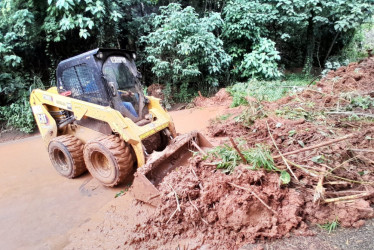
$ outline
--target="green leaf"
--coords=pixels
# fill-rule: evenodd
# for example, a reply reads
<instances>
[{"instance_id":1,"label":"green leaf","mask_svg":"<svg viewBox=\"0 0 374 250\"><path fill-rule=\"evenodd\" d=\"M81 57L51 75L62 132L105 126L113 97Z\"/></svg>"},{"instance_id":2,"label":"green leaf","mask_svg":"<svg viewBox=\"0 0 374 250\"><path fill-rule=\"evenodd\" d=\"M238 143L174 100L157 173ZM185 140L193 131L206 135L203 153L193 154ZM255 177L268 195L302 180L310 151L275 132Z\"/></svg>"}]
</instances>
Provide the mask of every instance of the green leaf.
<instances>
[{"instance_id":1,"label":"green leaf","mask_svg":"<svg viewBox=\"0 0 374 250\"><path fill-rule=\"evenodd\" d=\"M313 157L311 160L316 163L321 164L325 162L325 157L323 155L320 155Z\"/></svg>"},{"instance_id":2,"label":"green leaf","mask_svg":"<svg viewBox=\"0 0 374 250\"><path fill-rule=\"evenodd\" d=\"M294 136L296 134L296 130L291 130L288 132L289 136L290 137Z\"/></svg>"},{"instance_id":3,"label":"green leaf","mask_svg":"<svg viewBox=\"0 0 374 250\"><path fill-rule=\"evenodd\" d=\"M280 178L280 179L282 183L282 184L286 184L290 183L291 179L290 174L286 171L281 171Z\"/></svg>"},{"instance_id":4,"label":"green leaf","mask_svg":"<svg viewBox=\"0 0 374 250\"><path fill-rule=\"evenodd\" d=\"M301 140L299 140L297 141L300 146L304 148L305 146L304 142Z\"/></svg>"}]
</instances>

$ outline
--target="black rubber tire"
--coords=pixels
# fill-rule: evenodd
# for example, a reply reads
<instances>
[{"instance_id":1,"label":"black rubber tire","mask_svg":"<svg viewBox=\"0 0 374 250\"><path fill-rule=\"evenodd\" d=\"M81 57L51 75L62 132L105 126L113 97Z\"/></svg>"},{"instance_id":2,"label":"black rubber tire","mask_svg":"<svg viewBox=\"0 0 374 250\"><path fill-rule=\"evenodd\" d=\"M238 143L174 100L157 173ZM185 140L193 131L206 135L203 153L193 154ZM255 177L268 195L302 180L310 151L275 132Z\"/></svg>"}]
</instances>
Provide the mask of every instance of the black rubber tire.
<instances>
[{"instance_id":1,"label":"black rubber tire","mask_svg":"<svg viewBox=\"0 0 374 250\"><path fill-rule=\"evenodd\" d=\"M48 146L48 151L50 159L54 167L58 173L65 177L70 178L74 178L79 176L87 171L83 158L83 151L84 145L79 139L72 135L63 135L55 138L51 140Z\"/></svg>"},{"instance_id":2,"label":"black rubber tire","mask_svg":"<svg viewBox=\"0 0 374 250\"><path fill-rule=\"evenodd\" d=\"M104 185L112 187L121 183L132 173L134 164L134 158L131 152L130 146L127 144L117 136L113 135L109 136L104 136L93 140L86 143L84 147L84 158L87 168L91 175Z\"/></svg>"}]
</instances>

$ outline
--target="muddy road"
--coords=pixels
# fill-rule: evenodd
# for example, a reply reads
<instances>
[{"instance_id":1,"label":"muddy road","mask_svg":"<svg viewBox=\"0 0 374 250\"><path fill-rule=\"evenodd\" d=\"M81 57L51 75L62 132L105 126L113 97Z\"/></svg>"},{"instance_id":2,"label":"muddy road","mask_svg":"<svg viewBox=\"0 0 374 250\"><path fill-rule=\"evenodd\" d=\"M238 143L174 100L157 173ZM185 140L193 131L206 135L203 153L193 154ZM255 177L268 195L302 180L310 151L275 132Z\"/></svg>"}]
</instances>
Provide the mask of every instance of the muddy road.
<instances>
[{"instance_id":1,"label":"muddy road","mask_svg":"<svg viewBox=\"0 0 374 250\"><path fill-rule=\"evenodd\" d=\"M123 186L109 188L103 187L88 174L73 180L66 179L58 175L52 167L40 136L36 136L28 138L0 144L0 227L1 249L60 249L68 243L68 231L89 221L93 214L114 198L115 194L127 187ZM209 107L184 110L171 112L178 133L184 133L196 129L202 131L206 128L210 119L220 114L224 107Z\"/></svg>"}]
</instances>

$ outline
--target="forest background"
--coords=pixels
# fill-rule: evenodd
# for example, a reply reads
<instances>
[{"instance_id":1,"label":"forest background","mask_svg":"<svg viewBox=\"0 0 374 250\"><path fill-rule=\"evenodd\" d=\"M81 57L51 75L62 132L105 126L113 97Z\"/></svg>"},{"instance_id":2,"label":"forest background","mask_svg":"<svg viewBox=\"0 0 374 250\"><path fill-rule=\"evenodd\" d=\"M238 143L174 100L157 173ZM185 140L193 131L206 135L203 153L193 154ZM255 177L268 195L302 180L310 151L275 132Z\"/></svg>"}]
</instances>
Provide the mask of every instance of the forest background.
<instances>
[{"instance_id":1,"label":"forest background","mask_svg":"<svg viewBox=\"0 0 374 250\"><path fill-rule=\"evenodd\" d=\"M165 105L169 107L175 102L189 102L199 90L205 95L212 94L221 87L229 87L231 95L236 95L261 90L261 98L269 100L275 99L289 87L308 84L328 71L368 56L374 47L374 36L373 21L374 5L373 0L213 0L181 0L177 1L155 0L0 0L0 119L3 129L11 127L29 133L36 127L28 101L30 92L34 88L48 88L55 85L55 70L59 61L98 47L128 49L136 52L138 70L142 73L143 85L162 84Z\"/></svg>"}]
</instances>

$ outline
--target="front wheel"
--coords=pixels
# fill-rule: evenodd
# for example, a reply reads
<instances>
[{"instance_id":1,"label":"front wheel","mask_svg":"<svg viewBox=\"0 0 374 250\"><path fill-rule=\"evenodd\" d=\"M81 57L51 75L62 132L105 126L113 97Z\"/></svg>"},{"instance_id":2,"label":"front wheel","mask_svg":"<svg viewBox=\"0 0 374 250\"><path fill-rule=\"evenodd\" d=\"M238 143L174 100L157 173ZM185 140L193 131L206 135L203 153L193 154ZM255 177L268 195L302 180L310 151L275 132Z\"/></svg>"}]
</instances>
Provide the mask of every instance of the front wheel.
<instances>
[{"instance_id":1,"label":"front wheel","mask_svg":"<svg viewBox=\"0 0 374 250\"><path fill-rule=\"evenodd\" d=\"M130 148L126 143L117 136L112 135L110 136L104 136L88 142L84 148L84 160L88 170L92 176L106 186L114 186L124 181L131 173L133 169L134 161Z\"/></svg>"},{"instance_id":2,"label":"front wheel","mask_svg":"<svg viewBox=\"0 0 374 250\"><path fill-rule=\"evenodd\" d=\"M72 135L63 135L52 139L48 146L48 151L50 159L54 167L58 173L65 177L70 178L74 178L84 173L86 169L83 159L83 149L84 145L79 139Z\"/></svg>"}]
</instances>

